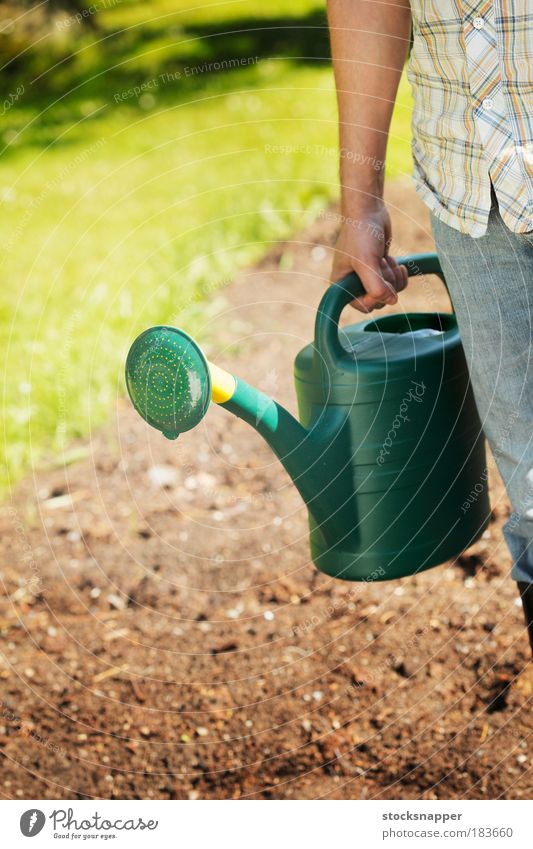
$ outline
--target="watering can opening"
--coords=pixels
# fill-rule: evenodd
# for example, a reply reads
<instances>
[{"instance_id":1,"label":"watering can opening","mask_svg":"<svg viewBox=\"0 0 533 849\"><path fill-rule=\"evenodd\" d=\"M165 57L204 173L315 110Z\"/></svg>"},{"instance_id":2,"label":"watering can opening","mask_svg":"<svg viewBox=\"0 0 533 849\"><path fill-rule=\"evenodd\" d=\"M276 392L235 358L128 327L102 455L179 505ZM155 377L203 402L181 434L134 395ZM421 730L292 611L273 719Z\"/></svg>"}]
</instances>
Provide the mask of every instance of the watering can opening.
<instances>
[{"instance_id":1,"label":"watering can opening","mask_svg":"<svg viewBox=\"0 0 533 849\"><path fill-rule=\"evenodd\" d=\"M355 360L378 360L382 362L388 362L393 366L406 359L412 358L416 359L433 353L448 342L454 335L458 335L457 323L454 314L434 313L412 313L410 314L394 314L361 322L339 329L339 339L347 354Z\"/></svg>"},{"instance_id":2,"label":"watering can opening","mask_svg":"<svg viewBox=\"0 0 533 849\"><path fill-rule=\"evenodd\" d=\"M415 313L413 314L396 314L384 316L364 323L364 332L401 334L414 333L424 330L433 331L434 335L453 330L458 326L454 314L436 313Z\"/></svg>"}]
</instances>

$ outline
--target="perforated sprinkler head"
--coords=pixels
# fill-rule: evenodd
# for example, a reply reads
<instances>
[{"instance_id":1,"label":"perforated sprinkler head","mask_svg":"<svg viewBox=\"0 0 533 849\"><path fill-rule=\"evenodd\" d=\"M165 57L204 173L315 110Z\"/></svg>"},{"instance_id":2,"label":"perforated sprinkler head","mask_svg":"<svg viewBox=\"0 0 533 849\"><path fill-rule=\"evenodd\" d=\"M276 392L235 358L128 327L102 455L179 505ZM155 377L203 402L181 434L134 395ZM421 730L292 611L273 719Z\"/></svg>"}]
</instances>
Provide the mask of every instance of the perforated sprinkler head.
<instances>
[{"instance_id":1,"label":"perforated sprinkler head","mask_svg":"<svg viewBox=\"0 0 533 849\"><path fill-rule=\"evenodd\" d=\"M169 326L156 326L143 332L132 344L126 362L126 383L129 395L136 410L149 424L160 431L169 439L175 439L182 433L194 428L206 414L211 398L211 377L208 363L202 351L193 339L183 331Z\"/></svg>"}]
</instances>

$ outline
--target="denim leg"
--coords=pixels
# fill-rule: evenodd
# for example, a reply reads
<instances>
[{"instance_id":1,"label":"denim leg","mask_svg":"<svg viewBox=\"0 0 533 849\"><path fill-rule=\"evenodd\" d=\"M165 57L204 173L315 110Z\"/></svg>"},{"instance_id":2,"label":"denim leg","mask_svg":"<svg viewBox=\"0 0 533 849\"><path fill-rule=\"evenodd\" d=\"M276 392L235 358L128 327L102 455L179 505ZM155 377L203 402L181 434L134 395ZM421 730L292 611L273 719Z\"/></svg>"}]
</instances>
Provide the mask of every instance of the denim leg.
<instances>
[{"instance_id":1,"label":"denim leg","mask_svg":"<svg viewBox=\"0 0 533 849\"><path fill-rule=\"evenodd\" d=\"M438 253L456 313L480 418L507 490L513 513L503 529L513 560L512 576L516 581L533 582L533 233L513 234L503 223L494 204L485 236L475 239L460 233L432 216L433 233Z\"/></svg>"}]
</instances>

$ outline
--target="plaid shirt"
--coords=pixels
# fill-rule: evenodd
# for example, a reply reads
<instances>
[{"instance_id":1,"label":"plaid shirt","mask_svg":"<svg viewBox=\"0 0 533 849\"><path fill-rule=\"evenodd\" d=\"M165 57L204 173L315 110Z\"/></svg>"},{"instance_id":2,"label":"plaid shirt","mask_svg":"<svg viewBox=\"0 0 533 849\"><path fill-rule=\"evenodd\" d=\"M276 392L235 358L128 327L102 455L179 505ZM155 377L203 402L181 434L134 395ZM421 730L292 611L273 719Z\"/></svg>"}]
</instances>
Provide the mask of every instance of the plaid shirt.
<instances>
[{"instance_id":1,"label":"plaid shirt","mask_svg":"<svg viewBox=\"0 0 533 849\"><path fill-rule=\"evenodd\" d=\"M408 76L413 88L414 101L413 130L414 179L418 193L438 218L454 228L475 237L484 235L491 205L491 181L494 188L502 218L510 230L521 233L533 230L533 0L411 0L414 40L408 67Z\"/></svg>"}]
</instances>

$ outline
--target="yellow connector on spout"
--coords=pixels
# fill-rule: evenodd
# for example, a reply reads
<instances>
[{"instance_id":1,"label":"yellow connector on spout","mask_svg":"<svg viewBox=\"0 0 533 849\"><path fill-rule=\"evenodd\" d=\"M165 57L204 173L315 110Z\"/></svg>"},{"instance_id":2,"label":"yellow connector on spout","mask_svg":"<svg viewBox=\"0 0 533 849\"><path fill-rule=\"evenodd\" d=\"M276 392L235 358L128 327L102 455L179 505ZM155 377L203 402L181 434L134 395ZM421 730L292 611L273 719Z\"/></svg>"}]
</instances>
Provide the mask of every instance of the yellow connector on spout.
<instances>
[{"instance_id":1,"label":"yellow connector on spout","mask_svg":"<svg viewBox=\"0 0 533 849\"><path fill-rule=\"evenodd\" d=\"M236 385L236 381L233 375L212 363L208 362L211 376L212 388L212 400L216 403L224 403L230 400L235 391Z\"/></svg>"}]
</instances>

